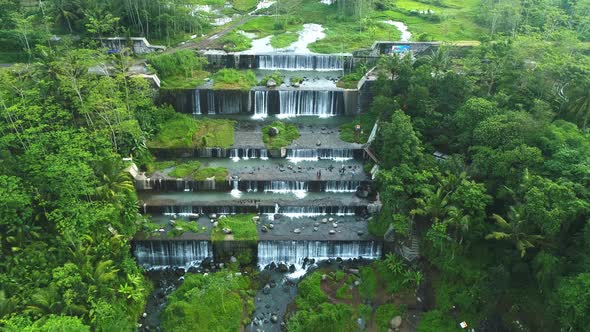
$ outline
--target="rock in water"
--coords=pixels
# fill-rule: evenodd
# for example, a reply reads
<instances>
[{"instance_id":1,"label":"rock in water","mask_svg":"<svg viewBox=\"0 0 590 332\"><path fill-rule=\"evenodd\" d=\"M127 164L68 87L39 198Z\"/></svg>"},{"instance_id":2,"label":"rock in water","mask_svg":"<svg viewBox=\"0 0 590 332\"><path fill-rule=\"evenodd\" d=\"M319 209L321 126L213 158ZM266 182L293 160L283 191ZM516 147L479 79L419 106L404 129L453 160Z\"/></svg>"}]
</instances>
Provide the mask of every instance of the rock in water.
<instances>
[{"instance_id":1,"label":"rock in water","mask_svg":"<svg viewBox=\"0 0 590 332\"><path fill-rule=\"evenodd\" d=\"M270 294L271 288L269 284L266 284L263 289L263 294L267 295Z\"/></svg>"},{"instance_id":2,"label":"rock in water","mask_svg":"<svg viewBox=\"0 0 590 332\"><path fill-rule=\"evenodd\" d=\"M296 234L300 234L301 233L301 229L297 228L292 231Z\"/></svg>"},{"instance_id":3,"label":"rock in water","mask_svg":"<svg viewBox=\"0 0 590 332\"><path fill-rule=\"evenodd\" d=\"M278 322L278 318L277 316L273 314L273 316L272 314L270 320L272 323L276 323Z\"/></svg>"},{"instance_id":4,"label":"rock in water","mask_svg":"<svg viewBox=\"0 0 590 332\"><path fill-rule=\"evenodd\" d=\"M334 235L336 233L335 230L330 230L329 233L330 235Z\"/></svg>"},{"instance_id":5,"label":"rock in water","mask_svg":"<svg viewBox=\"0 0 590 332\"><path fill-rule=\"evenodd\" d=\"M264 225L261 227L261 231L266 233L267 231L268 233L268 228Z\"/></svg>"},{"instance_id":6,"label":"rock in water","mask_svg":"<svg viewBox=\"0 0 590 332\"><path fill-rule=\"evenodd\" d=\"M266 84L267 87L269 88L273 88L277 86L277 82L273 79L268 79L267 83Z\"/></svg>"}]
</instances>

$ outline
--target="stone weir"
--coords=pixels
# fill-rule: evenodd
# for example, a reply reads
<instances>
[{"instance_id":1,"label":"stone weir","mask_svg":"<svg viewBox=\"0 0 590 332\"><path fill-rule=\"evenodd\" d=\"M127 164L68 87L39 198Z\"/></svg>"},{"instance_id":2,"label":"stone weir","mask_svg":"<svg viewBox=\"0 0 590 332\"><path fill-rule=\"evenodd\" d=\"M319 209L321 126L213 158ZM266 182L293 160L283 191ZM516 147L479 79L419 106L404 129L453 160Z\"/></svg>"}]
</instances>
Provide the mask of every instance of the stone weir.
<instances>
[{"instance_id":1,"label":"stone weir","mask_svg":"<svg viewBox=\"0 0 590 332\"><path fill-rule=\"evenodd\" d=\"M335 71L350 72L352 69L352 54L348 53L336 54L305 54L283 53L278 52L274 53L229 53L222 51L211 50L201 53L207 58L210 69L226 68L245 69L277 70L286 71Z\"/></svg>"},{"instance_id":2,"label":"stone weir","mask_svg":"<svg viewBox=\"0 0 590 332\"><path fill-rule=\"evenodd\" d=\"M160 91L160 102L173 105L177 112L198 115L248 114L263 117L273 115L286 117L305 116L319 116L356 115L359 111L359 96L357 90L333 89L304 89L288 87L282 87L275 89L271 89L264 87L256 87L248 91L234 90L218 90L207 87L193 89L165 90Z\"/></svg>"},{"instance_id":3,"label":"stone weir","mask_svg":"<svg viewBox=\"0 0 590 332\"><path fill-rule=\"evenodd\" d=\"M229 193L202 192L197 195L191 192L162 193L158 192L144 192L139 194L139 199L142 204L140 211L146 214L156 215L160 214L169 215L191 216L205 214L230 214L245 213L278 214L290 217L333 215L362 215L366 213L368 206L373 203L369 199L361 198L349 193L307 193L305 197L301 197L296 194L258 193L241 193L237 195Z\"/></svg>"},{"instance_id":4,"label":"stone weir","mask_svg":"<svg viewBox=\"0 0 590 332\"><path fill-rule=\"evenodd\" d=\"M384 245L382 241L373 237L367 233L365 217L342 216L301 218L295 219L272 217L261 215L253 218L258 235L256 240L236 240L231 237L222 241L212 240L210 233L215 223L221 216L211 215L202 215L192 220L200 225L203 231L199 233L185 233L179 236L170 237L166 232L172 228L168 222L163 222L161 230L150 234L138 233L133 240L132 250L139 264L149 268L178 267L187 268L198 265L207 260L213 259L217 262L229 262L236 258L242 262L246 261L262 268L272 263L301 266L308 262L338 258L345 259L376 259L381 257Z\"/></svg>"}]
</instances>

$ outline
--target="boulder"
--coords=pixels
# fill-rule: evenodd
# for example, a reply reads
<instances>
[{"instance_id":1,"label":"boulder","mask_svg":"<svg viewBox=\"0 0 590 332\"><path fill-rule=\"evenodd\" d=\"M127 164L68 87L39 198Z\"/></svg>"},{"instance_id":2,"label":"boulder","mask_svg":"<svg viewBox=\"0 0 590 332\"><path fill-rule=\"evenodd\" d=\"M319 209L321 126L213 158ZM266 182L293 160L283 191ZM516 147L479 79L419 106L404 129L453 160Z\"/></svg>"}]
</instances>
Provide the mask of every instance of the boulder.
<instances>
[{"instance_id":1,"label":"boulder","mask_svg":"<svg viewBox=\"0 0 590 332\"><path fill-rule=\"evenodd\" d=\"M279 128L275 127L270 127L269 132L268 132L270 137L274 137L278 135L280 131L279 132Z\"/></svg>"},{"instance_id":2,"label":"boulder","mask_svg":"<svg viewBox=\"0 0 590 332\"><path fill-rule=\"evenodd\" d=\"M325 274L324 273L321 277L321 280L324 281L328 279L328 276Z\"/></svg>"},{"instance_id":3,"label":"boulder","mask_svg":"<svg viewBox=\"0 0 590 332\"><path fill-rule=\"evenodd\" d=\"M301 229L299 228L297 228L292 231L296 234L300 234L301 233Z\"/></svg>"},{"instance_id":4,"label":"boulder","mask_svg":"<svg viewBox=\"0 0 590 332\"><path fill-rule=\"evenodd\" d=\"M359 230L358 232L357 230L357 235L360 236L364 235L364 231Z\"/></svg>"},{"instance_id":5,"label":"boulder","mask_svg":"<svg viewBox=\"0 0 590 332\"><path fill-rule=\"evenodd\" d=\"M316 146L321 146L321 144L322 144L320 140L319 139L316 143Z\"/></svg>"},{"instance_id":6,"label":"boulder","mask_svg":"<svg viewBox=\"0 0 590 332\"><path fill-rule=\"evenodd\" d=\"M324 218L320 221L325 224L328 222L328 219L326 218Z\"/></svg>"},{"instance_id":7,"label":"boulder","mask_svg":"<svg viewBox=\"0 0 590 332\"><path fill-rule=\"evenodd\" d=\"M274 224L270 223L268 226L269 229L274 229Z\"/></svg>"},{"instance_id":8,"label":"boulder","mask_svg":"<svg viewBox=\"0 0 590 332\"><path fill-rule=\"evenodd\" d=\"M230 257L230 262L232 263L236 263L237 262L237 258L233 256Z\"/></svg>"},{"instance_id":9,"label":"boulder","mask_svg":"<svg viewBox=\"0 0 590 332\"><path fill-rule=\"evenodd\" d=\"M289 269L287 265L283 263L279 263L281 264L278 264L277 269L279 272L284 273L288 272Z\"/></svg>"},{"instance_id":10,"label":"boulder","mask_svg":"<svg viewBox=\"0 0 590 332\"><path fill-rule=\"evenodd\" d=\"M218 227L219 223L216 221L214 222L213 223L213 227Z\"/></svg>"},{"instance_id":11,"label":"boulder","mask_svg":"<svg viewBox=\"0 0 590 332\"><path fill-rule=\"evenodd\" d=\"M277 86L277 82L273 79L268 79L266 85L269 88L275 88Z\"/></svg>"},{"instance_id":12,"label":"boulder","mask_svg":"<svg viewBox=\"0 0 590 332\"><path fill-rule=\"evenodd\" d=\"M391 319L389 323L391 328L395 329L399 328L401 326L402 322L402 317L400 316L395 316L395 317Z\"/></svg>"},{"instance_id":13,"label":"boulder","mask_svg":"<svg viewBox=\"0 0 590 332\"><path fill-rule=\"evenodd\" d=\"M369 196L369 192L366 190L357 190L356 192L356 196L360 198L367 198Z\"/></svg>"},{"instance_id":14,"label":"boulder","mask_svg":"<svg viewBox=\"0 0 590 332\"><path fill-rule=\"evenodd\" d=\"M263 289L263 294L267 295L270 294L271 290L271 288L269 284L266 284Z\"/></svg>"},{"instance_id":15,"label":"boulder","mask_svg":"<svg viewBox=\"0 0 590 332\"><path fill-rule=\"evenodd\" d=\"M216 213L211 213L210 215L209 213L209 218L212 219L217 219L218 217Z\"/></svg>"},{"instance_id":16,"label":"boulder","mask_svg":"<svg viewBox=\"0 0 590 332\"><path fill-rule=\"evenodd\" d=\"M331 235L334 235L336 233L335 230L334 231L333 229L329 231L330 236Z\"/></svg>"},{"instance_id":17,"label":"boulder","mask_svg":"<svg viewBox=\"0 0 590 332\"><path fill-rule=\"evenodd\" d=\"M253 218L252 216L252 221L255 222L259 222L260 220L260 216L254 216Z\"/></svg>"},{"instance_id":18,"label":"boulder","mask_svg":"<svg viewBox=\"0 0 590 332\"><path fill-rule=\"evenodd\" d=\"M335 220L333 219L335 218L332 217L328 218L329 223L330 222L333 222Z\"/></svg>"},{"instance_id":19,"label":"boulder","mask_svg":"<svg viewBox=\"0 0 590 332\"><path fill-rule=\"evenodd\" d=\"M332 226L335 228L339 227L338 226L338 224L336 223L332 223Z\"/></svg>"},{"instance_id":20,"label":"boulder","mask_svg":"<svg viewBox=\"0 0 590 332\"><path fill-rule=\"evenodd\" d=\"M268 233L268 229L266 225L264 225L261 227L261 231L266 233L267 231Z\"/></svg>"},{"instance_id":21,"label":"boulder","mask_svg":"<svg viewBox=\"0 0 590 332\"><path fill-rule=\"evenodd\" d=\"M313 230L314 232L318 231L319 228L318 227L314 227Z\"/></svg>"},{"instance_id":22,"label":"boulder","mask_svg":"<svg viewBox=\"0 0 590 332\"><path fill-rule=\"evenodd\" d=\"M230 228L224 227L222 230L223 233L226 234L231 234L232 232L232 230Z\"/></svg>"},{"instance_id":23,"label":"boulder","mask_svg":"<svg viewBox=\"0 0 590 332\"><path fill-rule=\"evenodd\" d=\"M271 315L270 320L270 321L274 324L278 322L278 318L277 315L273 315L275 314Z\"/></svg>"}]
</instances>

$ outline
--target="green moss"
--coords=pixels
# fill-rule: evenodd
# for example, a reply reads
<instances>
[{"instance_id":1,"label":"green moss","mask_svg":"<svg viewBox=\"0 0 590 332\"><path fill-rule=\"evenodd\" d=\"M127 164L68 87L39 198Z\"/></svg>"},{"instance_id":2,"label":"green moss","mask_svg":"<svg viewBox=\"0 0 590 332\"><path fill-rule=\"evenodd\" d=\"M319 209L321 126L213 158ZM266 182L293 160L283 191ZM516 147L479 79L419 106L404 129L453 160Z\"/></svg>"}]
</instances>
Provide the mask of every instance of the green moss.
<instances>
[{"instance_id":1,"label":"green moss","mask_svg":"<svg viewBox=\"0 0 590 332\"><path fill-rule=\"evenodd\" d=\"M175 166L176 162L172 160L167 160L165 161L155 161L147 163L146 166L147 170L145 171L149 174L152 174L157 171L161 171Z\"/></svg>"},{"instance_id":2,"label":"green moss","mask_svg":"<svg viewBox=\"0 0 590 332\"><path fill-rule=\"evenodd\" d=\"M162 329L167 332L194 331L239 331L248 320L254 309L253 302L253 284L249 278L243 275L238 276L227 269L219 272L206 275L198 274L188 274L179 288L169 296L168 303L161 316Z\"/></svg>"},{"instance_id":3,"label":"green moss","mask_svg":"<svg viewBox=\"0 0 590 332\"><path fill-rule=\"evenodd\" d=\"M208 167L198 170L193 176L194 180L201 181L214 177L216 182L221 182L225 181L229 173L227 169L222 167Z\"/></svg>"},{"instance_id":4,"label":"green moss","mask_svg":"<svg viewBox=\"0 0 590 332\"><path fill-rule=\"evenodd\" d=\"M341 88L348 89L357 89L358 85L358 83L362 78L364 76L364 72L360 71L358 71L346 75L340 78L336 85Z\"/></svg>"},{"instance_id":5,"label":"green moss","mask_svg":"<svg viewBox=\"0 0 590 332\"><path fill-rule=\"evenodd\" d=\"M252 221L254 214L241 214L239 215L233 215L218 219L219 225L211 231L211 241L222 241L230 239L236 241L258 241L258 233L256 228L256 224ZM228 228L232 230L232 234L228 236L222 232L222 228Z\"/></svg>"},{"instance_id":6,"label":"green moss","mask_svg":"<svg viewBox=\"0 0 590 332\"><path fill-rule=\"evenodd\" d=\"M167 234L168 237L176 237L181 235L185 233L186 232L197 233L201 233L203 232L208 228L199 226L198 223L194 222L187 221L180 219L179 219L175 221L175 224L172 230L170 230Z\"/></svg>"},{"instance_id":7,"label":"green moss","mask_svg":"<svg viewBox=\"0 0 590 332\"><path fill-rule=\"evenodd\" d=\"M190 161L188 162L176 165L174 169L168 173L168 175L173 177L180 178L185 178L190 176L194 173L200 168L201 164L200 162L196 161Z\"/></svg>"},{"instance_id":8,"label":"green moss","mask_svg":"<svg viewBox=\"0 0 590 332\"><path fill-rule=\"evenodd\" d=\"M225 90L248 90L257 84L257 80L255 75L253 71L249 70L240 70L225 68L220 70L213 75L214 89Z\"/></svg>"},{"instance_id":9,"label":"green moss","mask_svg":"<svg viewBox=\"0 0 590 332\"><path fill-rule=\"evenodd\" d=\"M223 119L214 119L204 118L197 120L187 115L181 114L177 114L161 126L160 130L152 141L148 142L148 147L153 148L185 148L216 147L227 148L234 144L234 129L235 121Z\"/></svg>"},{"instance_id":10,"label":"green moss","mask_svg":"<svg viewBox=\"0 0 590 332\"><path fill-rule=\"evenodd\" d=\"M288 32L276 34L271 38L271 42L270 43L272 47L277 48L282 48L287 47L293 43L298 40L299 36L298 34L290 31L286 31Z\"/></svg>"},{"instance_id":11,"label":"green moss","mask_svg":"<svg viewBox=\"0 0 590 332\"><path fill-rule=\"evenodd\" d=\"M224 36L220 41L222 43L222 47L225 51L232 52L237 52L246 50L250 48L252 44L250 39L242 34L232 31Z\"/></svg>"},{"instance_id":12,"label":"green moss","mask_svg":"<svg viewBox=\"0 0 590 332\"><path fill-rule=\"evenodd\" d=\"M389 327L389 323L392 318L396 316L404 316L406 311L404 307L397 306L393 304L385 304L378 307L375 313L374 319L377 326L380 332L387 332Z\"/></svg>"},{"instance_id":13,"label":"green moss","mask_svg":"<svg viewBox=\"0 0 590 332\"><path fill-rule=\"evenodd\" d=\"M262 130L263 136L263 141L268 149L275 149L288 146L296 139L300 136L298 128L296 126L277 121L276 121L269 125L265 126ZM277 136L271 137L269 133L271 127L275 127L278 128L279 132Z\"/></svg>"},{"instance_id":14,"label":"green moss","mask_svg":"<svg viewBox=\"0 0 590 332\"><path fill-rule=\"evenodd\" d=\"M275 81L277 86L279 86L284 83L284 78L281 72L277 71L276 71L269 75L266 75L259 83L259 85L264 86L266 86L269 79L270 80L271 79Z\"/></svg>"}]
</instances>

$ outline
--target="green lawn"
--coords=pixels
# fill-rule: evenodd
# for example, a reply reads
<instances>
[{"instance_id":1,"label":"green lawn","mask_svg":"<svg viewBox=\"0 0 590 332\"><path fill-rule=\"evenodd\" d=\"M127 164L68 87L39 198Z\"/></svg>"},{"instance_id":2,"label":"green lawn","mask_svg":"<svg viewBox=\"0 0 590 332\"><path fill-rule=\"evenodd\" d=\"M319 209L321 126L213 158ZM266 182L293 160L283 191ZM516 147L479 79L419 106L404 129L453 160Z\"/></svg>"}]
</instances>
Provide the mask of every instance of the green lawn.
<instances>
[{"instance_id":1,"label":"green lawn","mask_svg":"<svg viewBox=\"0 0 590 332\"><path fill-rule=\"evenodd\" d=\"M212 229L211 234L211 241L217 241L231 240L240 241L258 241L258 233L256 228L256 224L252 221L254 214L239 214L237 215L233 215L218 219L219 224L218 227ZM233 234L227 235L222 232L223 228L230 228Z\"/></svg>"},{"instance_id":2,"label":"green lawn","mask_svg":"<svg viewBox=\"0 0 590 332\"><path fill-rule=\"evenodd\" d=\"M225 68L220 70L213 75L214 89L225 90L249 90L257 84L257 80L255 75L253 71L249 70L239 70L233 69Z\"/></svg>"},{"instance_id":3,"label":"green lawn","mask_svg":"<svg viewBox=\"0 0 590 332\"><path fill-rule=\"evenodd\" d=\"M275 121L270 125L263 127L262 131L263 137L263 141L268 149L276 149L280 148L285 147L291 144L293 140L297 139L300 135L299 131L297 127L293 125L284 123L279 121ZM276 127L279 131L279 135L272 137L268 134L271 127Z\"/></svg>"},{"instance_id":4,"label":"green lawn","mask_svg":"<svg viewBox=\"0 0 590 332\"><path fill-rule=\"evenodd\" d=\"M178 178L185 178L190 176L199 170L201 163L197 161L189 161L181 164L177 164L174 168L168 175Z\"/></svg>"},{"instance_id":5,"label":"green lawn","mask_svg":"<svg viewBox=\"0 0 590 332\"><path fill-rule=\"evenodd\" d=\"M288 31L287 31L283 33L276 34L271 38L271 42L270 43L272 47L277 48L283 48L287 47L293 43L298 40L299 36L296 32Z\"/></svg>"},{"instance_id":6,"label":"green lawn","mask_svg":"<svg viewBox=\"0 0 590 332\"><path fill-rule=\"evenodd\" d=\"M216 147L227 148L234 144L234 129L235 121L223 119L211 119L205 118L197 120L190 116L182 114L176 114L173 118L164 123L161 129L153 140L147 143L149 148L187 148Z\"/></svg>"}]
</instances>

